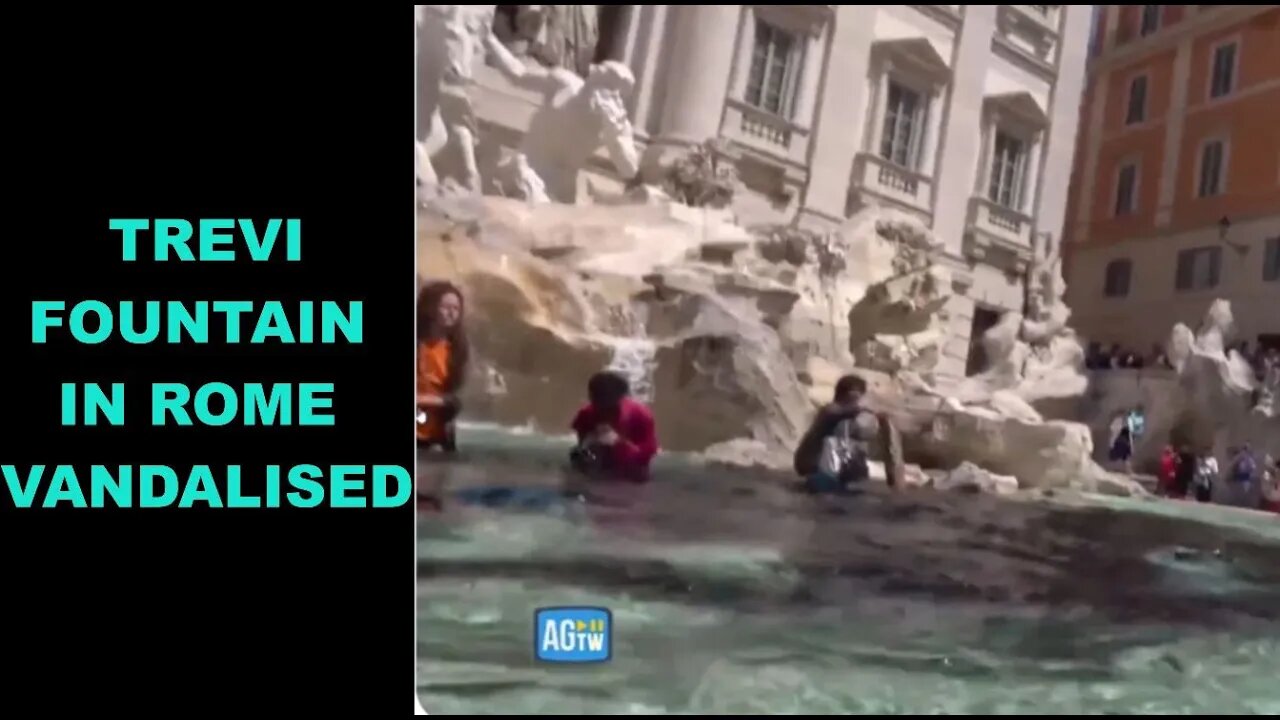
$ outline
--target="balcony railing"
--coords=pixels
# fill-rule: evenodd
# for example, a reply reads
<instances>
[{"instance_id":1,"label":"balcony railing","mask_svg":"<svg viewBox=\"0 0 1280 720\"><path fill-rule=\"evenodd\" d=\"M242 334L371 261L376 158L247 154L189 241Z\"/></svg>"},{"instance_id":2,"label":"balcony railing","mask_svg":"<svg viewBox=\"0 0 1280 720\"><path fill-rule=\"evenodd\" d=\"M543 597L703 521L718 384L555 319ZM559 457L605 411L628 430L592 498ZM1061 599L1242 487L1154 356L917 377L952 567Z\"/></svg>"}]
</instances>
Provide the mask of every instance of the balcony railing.
<instances>
[{"instance_id":1,"label":"balcony railing","mask_svg":"<svg viewBox=\"0 0 1280 720\"><path fill-rule=\"evenodd\" d=\"M931 212L933 196L933 181L931 177L898 165L871 153L860 153L855 159L851 181L859 190L905 206L909 209L927 214Z\"/></svg>"},{"instance_id":2,"label":"balcony railing","mask_svg":"<svg viewBox=\"0 0 1280 720\"><path fill-rule=\"evenodd\" d=\"M1025 214L998 204L980 196L971 198L969 217L969 225L971 229L987 236L1008 249L1018 254L1030 251L1033 219Z\"/></svg>"},{"instance_id":3,"label":"balcony railing","mask_svg":"<svg viewBox=\"0 0 1280 720\"><path fill-rule=\"evenodd\" d=\"M806 164L810 131L800 125L768 112L759 109L739 100L731 99L726 102L726 114L722 128L722 135L746 147L794 166L803 168Z\"/></svg>"}]
</instances>

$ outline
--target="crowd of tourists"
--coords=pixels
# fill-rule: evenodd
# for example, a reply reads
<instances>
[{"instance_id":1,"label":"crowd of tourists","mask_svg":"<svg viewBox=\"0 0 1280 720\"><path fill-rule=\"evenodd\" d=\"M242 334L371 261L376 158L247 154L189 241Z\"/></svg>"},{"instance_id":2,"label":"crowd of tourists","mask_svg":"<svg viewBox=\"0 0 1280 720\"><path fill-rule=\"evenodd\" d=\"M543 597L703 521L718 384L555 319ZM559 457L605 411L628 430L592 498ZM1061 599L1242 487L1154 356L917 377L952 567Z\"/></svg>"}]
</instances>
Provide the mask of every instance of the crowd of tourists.
<instances>
[{"instance_id":1,"label":"crowd of tourists","mask_svg":"<svg viewBox=\"0 0 1280 720\"><path fill-rule=\"evenodd\" d=\"M1165 369L1171 368L1171 364L1162 346L1158 344L1145 353L1126 348L1116 343L1105 349L1100 343L1094 342L1089 344L1085 354L1085 367L1090 370L1127 369L1142 369L1146 368ZM1258 345L1251 346L1248 341L1240 341L1227 349L1239 354L1253 369L1256 379L1260 382L1264 381L1273 368L1280 368L1280 349Z\"/></svg>"},{"instance_id":2,"label":"crowd of tourists","mask_svg":"<svg viewBox=\"0 0 1280 720\"><path fill-rule=\"evenodd\" d=\"M1156 345L1149 351L1144 353L1124 348L1118 344L1113 344L1109 349L1105 349L1097 342L1090 344L1086 351L1085 358L1086 368L1092 370L1101 370L1127 368L1139 369L1144 368L1167 368L1171 367L1162 347Z\"/></svg>"},{"instance_id":3,"label":"crowd of tourists","mask_svg":"<svg viewBox=\"0 0 1280 720\"><path fill-rule=\"evenodd\" d=\"M1248 443L1228 450L1226 468L1220 467L1218 460L1210 453L1195 453L1186 445L1176 450L1172 445L1166 446L1161 454L1157 489L1160 495L1177 499L1192 497L1199 502L1221 504L1280 513L1280 472L1275 459L1269 455L1259 456Z\"/></svg>"}]
</instances>

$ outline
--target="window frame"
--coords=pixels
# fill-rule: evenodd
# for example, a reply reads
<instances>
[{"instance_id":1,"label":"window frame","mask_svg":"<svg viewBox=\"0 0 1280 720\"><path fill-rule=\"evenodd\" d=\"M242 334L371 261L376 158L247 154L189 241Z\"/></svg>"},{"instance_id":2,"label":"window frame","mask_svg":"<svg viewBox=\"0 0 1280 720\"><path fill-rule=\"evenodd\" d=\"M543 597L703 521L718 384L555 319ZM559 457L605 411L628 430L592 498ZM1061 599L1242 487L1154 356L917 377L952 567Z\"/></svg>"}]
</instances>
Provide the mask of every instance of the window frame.
<instances>
[{"instance_id":1,"label":"window frame","mask_svg":"<svg viewBox=\"0 0 1280 720\"><path fill-rule=\"evenodd\" d=\"M1163 22L1163 12L1164 6L1160 5L1143 5L1139 12L1138 31L1140 37L1146 37L1155 34L1161 29ZM1153 21L1152 26L1148 30L1148 11L1153 11L1151 18Z\"/></svg>"},{"instance_id":2,"label":"window frame","mask_svg":"<svg viewBox=\"0 0 1280 720\"><path fill-rule=\"evenodd\" d=\"M1136 74L1131 77L1127 88L1124 125L1129 126L1141 124L1147 121L1150 90L1150 74L1144 71ZM1138 84L1141 80L1142 91L1141 96L1141 103L1138 107L1137 118L1134 117L1134 89Z\"/></svg>"},{"instance_id":3,"label":"window frame","mask_svg":"<svg viewBox=\"0 0 1280 720\"><path fill-rule=\"evenodd\" d=\"M1132 288L1133 262L1130 258L1117 258L1108 262L1104 268L1103 297L1109 299L1117 299L1126 298L1130 295ZM1119 289L1113 289L1113 278L1123 277L1123 287ZM1123 275L1117 274L1113 276L1113 269L1125 268ZM1117 281L1114 285L1121 285Z\"/></svg>"},{"instance_id":4,"label":"window frame","mask_svg":"<svg viewBox=\"0 0 1280 720\"><path fill-rule=\"evenodd\" d=\"M989 127L991 150L987 159L987 179L985 196L987 200L1002 208L1021 213L1025 203L1029 179L1028 170L1031 165L1031 155L1034 150L1035 144L1031 138L1013 128L998 122L992 122ZM998 151L1001 135L1017 144L1022 149L1013 166L1013 177L1010 185L997 187L998 182L1005 174L997 172ZM998 196L1000 191L1006 189L1011 192L1010 203L1003 202ZM1008 165L1001 164L1002 169Z\"/></svg>"},{"instance_id":5,"label":"window frame","mask_svg":"<svg viewBox=\"0 0 1280 720\"><path fill-rule=\"evenodd\" d=\"M880 126L879 147L871 149L877 157L893 165L907 169L913 172L922 172L924 162L928 131L932 107L933 95L929 88L892 70L885 70L888 74L887 81L883 83L885 97L881 99L878 122ZM906 150L907 154L906 163L898 162L893 153L894 147L889 130L890 99L895 86L899 89L915 96L918 103L911 126L912 134L908 140ZM899 122L893 124L895 138ZM886 142L889 144L889 154L885 153Z\"/></svg>"},{"instance_id":6,"label":"window frame","mask_svg":"<svg viewBox=\"0 0 1280 720\"><path fill-rule=\"evenodd\" d=\"M1238 90L1241 48L1241 38L1237 36L1232 36L1218 41L1212 45L1209 53L1206 95L1209 102L1232 96ZM1230 86L1221 93L1215 93L1216 70L1218 65L1217 61L1220 51L1229 47L1233 48L1230 70Z\"/></svg>"},{"instance_id":7,"label":"window frame","mask_svg":"<svg viewBox=\"0 0 1280 720\"><path fill-rule=\"evenodd\" d=\"M1275 283L1280 282L1280 234L1264 239L1262 279L1264 283Z\"/></svg>"},{"instance_id":8,"label":"window frame","mask_svg":"<svg viewBox=\"0 0 1280 720\"><path fill-rule=\"evenodd\" d=\"M1175 293L1185 293L1206 292L1215 290L1222 285L1222 245L1202 245L1181 250L1176 254L1174 286ZM1209 261L1212 268L1212 281L1208 284L1201 286L1195 286L1194 267L1194 261L1189 259L1202 254L1213 259ZM1184 276L1187 280L1185 287L1183 282ZM1184 272L1184 263L1187 268Z\"/></svg>"},{"instance_id":9,"label":"window frame","mask_svg":"<svg viewBox=\"0 0 1280 720\"><path fill-rule=\"evenodd\" d=\"M1196 172L1194 177L1193 196L1197 199L1205 199L1219 197L1227 193L1227 182L1229 166L1230 150L1229 136L1221 135L1212 135L1202 139L1198 146L1196 162ZM1220 156L1218 160L1217 175L1214 193L1204 194L1205 155L1209 147L1216 144L1221 146Z\"/></svg>"},{"instance_id":10,"label":"window frame","mask_svg":"<svg viewBox=\"0 0 1280 720\"><path fill-rule=\"evenodd\" d=\"M757 15L753 15L752 19L754 23L751 35L751 45L743 90L743 102L754 109L793 122L797 106L806 59L807 43L803 35ZM778 96L778 108L768 107L767 100L777 36L784 36L790 40L791 44L783 61L783 67ZM766 30L768 35L760 83L753 101L753 78L757 55L762 44L766 42L761 30Z\"/></svg>"},{"instance_id":11,"label":"window frame","mask_svg":"<svg viewBox=\"0 0 1280 720\"><path fill-rule=\"evenodd\" d=\"M1130 158L1119 161L1115 174L1112 209L1112 217L1128 217L1137 213L1139 202L1139 191L1141 176L1141 163L1139 159ZM1120 206L1121 184L1124 174L1124 170L1132 166L1134 177L1130 194L1129 206L1122 210Z\"/></svg>"}]
</instances>

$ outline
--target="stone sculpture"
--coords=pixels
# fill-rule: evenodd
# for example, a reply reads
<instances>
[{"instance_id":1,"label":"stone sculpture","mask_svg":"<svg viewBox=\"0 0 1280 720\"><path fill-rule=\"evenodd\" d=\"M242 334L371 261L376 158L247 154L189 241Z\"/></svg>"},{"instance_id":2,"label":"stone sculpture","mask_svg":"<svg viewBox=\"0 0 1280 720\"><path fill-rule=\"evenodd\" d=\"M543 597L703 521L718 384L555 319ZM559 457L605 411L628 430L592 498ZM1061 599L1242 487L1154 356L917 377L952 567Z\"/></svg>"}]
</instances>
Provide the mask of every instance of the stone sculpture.
<instances>
[{"instance_id":1,"label":"stone sculpture","mask_svg":"<svg viewBox=\"0 0 1280 720\"><path fill-rule=\"evenodd\" d=\"M1274 397L1280 374L1274 367L1268 370L1260 384L1251 365L1235 350L1226 350L1234 334L1234 319L1229 301L1218 299L1208 309L1197 333L1193 337L1190 328L1177 324L1171 334L1168 354L1177 374L1182 392L1182 415L1177 423L1182 439L1201 449L1211 449L1221 462L1227 459L1228 447L1250 442L1257 452L1280 453L1280 415L1276 412Z\"/></svg>"},{"instance_id":2,"label":"stone sculpture","mask_svg":"<svg viewBox=\"0 0 1280 720\"><path fill-rule=\"evenodd\" d=\"M494 12L494 5L428 5L415 8L419 30L427 56L419 61L419 139L416 146L416 161L420 184L429 195L440 182L432 157L447 147L454 148L459 159L458 184L469 193L480 193L481 179L475 156L478 127L470 97L475 56L483 47L483 39L489 36Z\"/></svg>"},{"instance_id":3,"label":"stone sculpture","mask_svg":"<svg viewBox=\"0 0 1280 720\"><path fill-rule=\"evenodd\" d=\"M485 40L493 61L510 81L525 89L539 93L542 105L535 113L517 152L499 165L497 184L504 193L537 202L551 200L567 203L576 202L578 174L592 154L602 147L608 151L619 176L630 182L639 172L639 159L626 106L635 84L633 75L624 64L614 61L592 65L585 79L564 68L546 68L519 60L496 36L489 34Z\"/></svg>"},{"instance_id":4,"label":"stone sculpture","mask_svg":"<svg viewBox=\"0 0 1280 720\"><path fill-rule=\"evenodd\" d=\"M536 60L547 67L561 67L583 77L589 74L599 36L599 14L597 5L570 5L528 6L523 5L515 7L511 38L519 47L518 52Z\"/></svg>"},{"instance_id":5,"label":"stone sculpture","mask_svg":"<svg viewBox=\"0 0 1280 720\"><path fill-rule=\"evenodd\" d=\"M1089 382L1083 371L1084 351L1074 331L1066 325L1071 313L1064 301L1065 285L1061 272L1060 250L1050 235L1041 232L1033 240L1033 255L1025 281L1024 313L1008 313L981 338L991 365L986 371L959 384L954 396L965 404L987 403L996 391L1010 391L1026 403L1074 398L1084 394Z\"/></svg>"},{"instance_id":6,"label":"stone sculpture","mask_svg":"<svg viewBox=\"0 0 1280 720\"><path fill-rule=\"evenodd\" d=\"M1258 401L1254 408L1254 414L1267 418L1280 418L1280 407L1277 407L1277 395L1280 391L1280 362L1269 356L1264 367L1263 378L1259 391Z\"/></svg>"},{"instance_id":7,"label":"stone sculpture","mask_svg":"<svg viewBox=\"0 0 1280 720\"><path fill-rule=\"evenodd\" d=\"M848 313L850 350L859 366L893 374L906 369L928 380L939 362L948 318L946 306L950 298L950 279L946 271L932 261L939 244L927 229L907 218L886 217L875 222L875 234L893 247L889 278L872 284Z\"/></svg>"},{"instance_id":8,"label":"stone sculpture","mask_svg":"<svg viewBox=\"0 0 1280 720\"><path fill-rule=\"evenodd\" d=\"M731 203L739 181L736 167L730 158L730 149L726 143L717 139L711 139L691 148L683 155L672 162L663 179L663 188L671 195L690 207L702 207L723 208Z\"/></svg>"},{"instance_id":9,"label":"stone sculpture","mask_svg":"<svg viewBox=\"0 0 1280 720\"><path fill-rule=\"evenodd\" d=\"M665 449L706 453L727 460L785 467L818 402L828 402L835 379L851 370L843 354L795 351L805 340L837 334L894 335L916 343L916 330L891 313L848 313L873 285L891 284L887 308L908 308L925 329L945 334L935 322L952 285L928 261L936 239L919 223L885 209L868 210L830 238L823 254L800 232L756 242L741 228L718 219L727 213L666 203L613 206L570 206L487 197L437 199L423 216L418 255L421 272L444 273L465 289L473 323L477 370L498 381L468 384L471 417L558 433L580 397L582 377L618 361L620 354L644 342L653 349L646 376ZM889 416L900 430L905 461L952 469L967 459L992 473L1015 477L1019 486L1109 488L1116 492L1141 492L1131 483L1107 473L1091 461L1092 441L1086 425L1044 420L1013 391L1000 391L976 407L921 392L909 366L892 377L860 369L872 388L868 406ZM847 268L827 288L828 296L810 298L808 288L824 287L824 254L848 259ZM1019 339L1019 315L1007 318L1003 341L1009 358L1032 347ZM720 262L708 260L708 248L731 255ZM462 224L477 230L462 237L452 230ZM502 386L501 396L485 388Z\"/></svg>"}]
</instances>

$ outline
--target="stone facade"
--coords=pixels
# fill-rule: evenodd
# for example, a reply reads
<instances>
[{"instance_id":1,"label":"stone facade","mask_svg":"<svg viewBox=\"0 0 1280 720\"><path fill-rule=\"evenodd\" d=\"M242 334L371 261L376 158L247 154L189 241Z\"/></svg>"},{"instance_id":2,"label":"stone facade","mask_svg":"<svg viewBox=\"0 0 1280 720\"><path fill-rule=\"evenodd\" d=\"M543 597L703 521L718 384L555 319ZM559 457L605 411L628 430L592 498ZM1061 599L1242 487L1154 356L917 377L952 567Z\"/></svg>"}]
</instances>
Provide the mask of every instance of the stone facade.
<instances>
[{"instance_id":1,"label":"stone facade","mask_svg":"<svg viewBox=\"0 0 1280 720\"><path fill-rule=\"evenodd\" d=\"M642 149L642 176L652 182L676 153L714 138L731 151L741 185L731 207L744 226L793 223L818 231L834 229L864 206L880 205L916 214L942 242L940 261L948 265L954 282L941 373L955 379L981 368L970 336L1004 311L1022 312L1034 237L1061 236L1091 22L1091 6L951 5L890 6L744 5L596 5L584 14L596 36L594 61L617 60L628 66L636 81L629 103L636 144ZM509 81L494 67L476 62L472 100L481 135L475 158L482 176L493 177L504 152L519 145L542 101ZM622 189L629 178L618 178L608 156L601 151L587 161L576 195L577 202ZM511 6L498 6L497 23L518 19Z\"/></svg>"}]
</instances>

